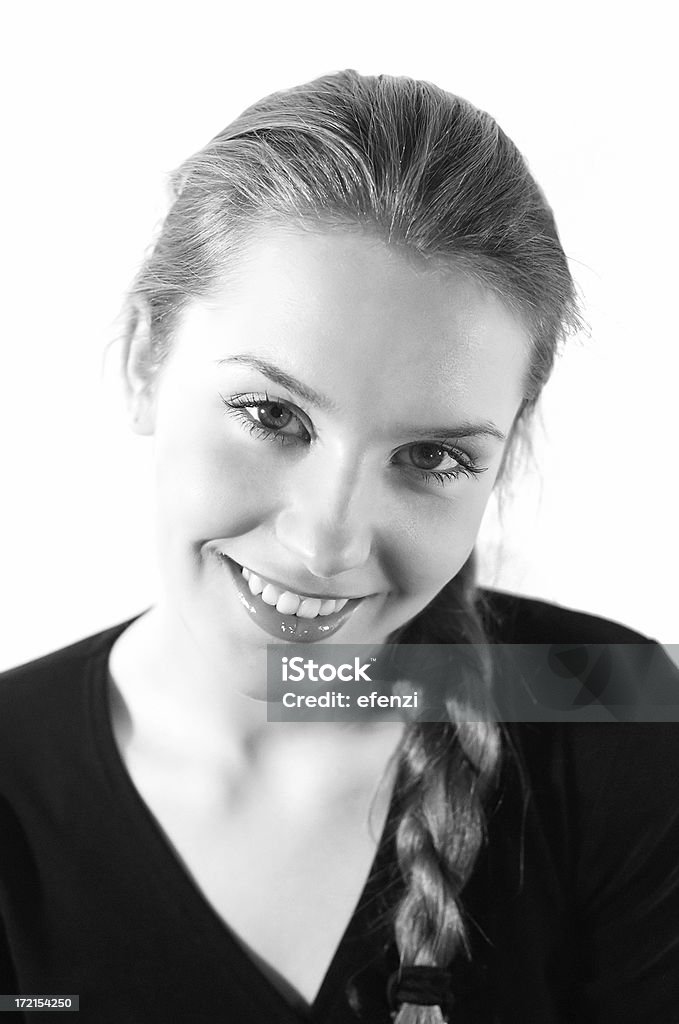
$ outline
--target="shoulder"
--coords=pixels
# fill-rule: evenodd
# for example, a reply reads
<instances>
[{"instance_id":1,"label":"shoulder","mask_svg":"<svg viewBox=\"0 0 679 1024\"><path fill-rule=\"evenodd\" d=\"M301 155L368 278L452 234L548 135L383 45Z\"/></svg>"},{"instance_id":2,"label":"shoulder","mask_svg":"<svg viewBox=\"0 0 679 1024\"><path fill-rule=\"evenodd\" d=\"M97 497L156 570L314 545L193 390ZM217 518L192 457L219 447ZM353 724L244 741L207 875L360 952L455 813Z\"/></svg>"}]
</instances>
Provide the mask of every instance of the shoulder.
<instances>
[{"instance_id":1,"label":"shoulder","mask_svg":"<svg viewBox=\"0 0 679 1024\"><path fill-rule=\"evenodd\" d=\"M23 685L40 685L40 683L71 672L98 655L110 649L114 641L134 619L130 619L84 638L45 655L0 673L0 690Z\"/></svg>"},{"instance_id":2,"label":"shoulder","mask_svg":"<svg viewBox=\"0 0 679 1024\"><path fill-rule=\"evenodd\" d=\"M617 844L626 842L636 835L653 836L673 822L679 851L679 730L679 671L659 644L632 629L611 620L539 600L486 589L481 593L481 607L490 637L501 644L544 645L549 648L549 670L562 681L567 698L576 697L562 704L567 713L541 722L517 723L507 729L509 742L521 762L524 779L545 820L559 814L562 824L568 822L570 834L583 837L587 849L607 850L614 858Z\"/></svg>"},{"instance_id":3,"label":"shoulder","mask_svg":"<svg viewBox=\"0 0 679 1024\"><path fill-rule=\"evenodd\" d=\"M69 697L79 693L87 680L93 665L106 659L116 637L130 624L126 621L24 664L0 673L0 734L3 744L10 742L12 734L28 726L33 734L56 713L67 714L69 704Z\"/></svg>"},{"instance_id":4,"label":"shoulder","mask_svg":"<svg viewBox=\"0 0 679 1024\"><path fill-rule=\"evenodd\" d=\"M66 792L76 792L91 772L91 732L97 688L106 678L109 651L115 639L128 624L122 623L30 662L0 674L0 831L7 835L22 820L32 820L36 808L51 808L57 817L62 813Z\"/></svg>"},{"instance_id":5,"label":"shoulder","mask_svg":"<svg viewBox=\"0 0 679 1024\"><path fill-rule=\"evenodd\" d=\"M666 724L675 733L679 719L679 670L660 644L628 627L614 621L539 600L496 591L481 591L480 608L489 639L502 648L515 651L510 660L525 672L522 685L539 706L552 710L543 721L635 723ZM530 714L531 721L540 719Z\"/></svg>"},{"instance_id":6,"label":"shoulder","mask_svg":"<svg viewBox=\"0 0 679 1024\"><path fill-rule=\"evenodd\" d=\"M560 757L564 757L566 747L580 760L608 763L613 752L634 747L649 748L649 756L665 760L671 755L679 762L679 724L671 720L679 703L679 671L659 643L626 626L608 619L540 600L485 588L481 591L480 608L491 640L501 644L549 647L551 656L564 655L562 676L565 682L569 674L588 689L582 693L582 706L600 699L622 713L616 698L633 700L633 707L638 709L640 695L650 705L669 707L664 721L645 721L642 716L630 715L630 720L575 720L567 722L558 717L545 728L535 725L521 729L521 743L529 753L533 749L544 757L558 744ZM583 656L568 659L566 652Z\"/></svg>"},{"instance_id":7,"label":"shoulder","mask_svg":"<svg viewBox=\"0 0 679 1024\"><path fill-rule=\"evenodd\" d=\"M492 638L504 643L651 643L648 638L626 626L611 620L542 600L501 591L481 588L480 607L486 627Z\"/></svg>"}]
</instances>

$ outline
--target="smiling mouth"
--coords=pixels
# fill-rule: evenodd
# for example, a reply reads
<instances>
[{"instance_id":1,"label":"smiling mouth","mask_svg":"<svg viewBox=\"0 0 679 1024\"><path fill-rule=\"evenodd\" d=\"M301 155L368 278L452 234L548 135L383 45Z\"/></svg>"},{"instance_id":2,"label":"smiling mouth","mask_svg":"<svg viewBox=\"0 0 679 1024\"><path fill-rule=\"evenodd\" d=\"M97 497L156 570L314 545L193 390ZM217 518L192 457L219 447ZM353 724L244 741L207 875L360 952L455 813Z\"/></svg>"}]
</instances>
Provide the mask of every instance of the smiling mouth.
<instances>
[{"instance_id":1,"label":"smiling mouth","mask_svg":"<svg viewBox=\"0 0 679 1024\"><path fill-rule=\"evenodd\" d=\"M310 620L320 616L324 617L342 610L348 602L348 598L335 599L310 596L296 593L264 579L246 567L242 567L241 571L243 578L247 581L250 592L254 596L260 596L263 602L270 606L275 607L278 612L285 615L293 615L297 617Z\"/></svg>"},{"instance_id":2,"label":"smiling mouth","mask_svg":"<svg viewBox=\"0 0 679 1024\"><path fill-rule=\"evenodd\" d=\"M300 594L262 577L246 567L240 565L219 550L217 554L220 562L228 568L242 605L257 625L270 635L278 639L294 642L313 642L330 637L340 629L365 598L333 598Z\"/></svg>"}]
</instances>

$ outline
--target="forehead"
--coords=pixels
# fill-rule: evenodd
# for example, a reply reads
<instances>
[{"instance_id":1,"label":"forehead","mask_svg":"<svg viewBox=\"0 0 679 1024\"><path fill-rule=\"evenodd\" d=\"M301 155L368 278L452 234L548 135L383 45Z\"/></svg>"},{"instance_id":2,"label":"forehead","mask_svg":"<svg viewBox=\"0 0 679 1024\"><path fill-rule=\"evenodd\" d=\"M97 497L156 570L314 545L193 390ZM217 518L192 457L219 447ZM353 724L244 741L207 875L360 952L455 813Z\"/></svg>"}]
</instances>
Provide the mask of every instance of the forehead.
<instances>
[{"instance_id":1,"label":"forehead","mask_svg":"<svg viewBox=\"0 0 679 1024\"><path fill-rule=\"evenodd\" d=\"M362 390L397 391L406 404L461 402L505 399L507 408L520 401L531 347L526 329L498 296L455 266L426 263L360 229L312 229L280 225L253 236L235 272L219 283L209 298L187 309L182 334L216 360L244 351L276 363L318 388L358 396Z\"/></svg>"}]
</instances>

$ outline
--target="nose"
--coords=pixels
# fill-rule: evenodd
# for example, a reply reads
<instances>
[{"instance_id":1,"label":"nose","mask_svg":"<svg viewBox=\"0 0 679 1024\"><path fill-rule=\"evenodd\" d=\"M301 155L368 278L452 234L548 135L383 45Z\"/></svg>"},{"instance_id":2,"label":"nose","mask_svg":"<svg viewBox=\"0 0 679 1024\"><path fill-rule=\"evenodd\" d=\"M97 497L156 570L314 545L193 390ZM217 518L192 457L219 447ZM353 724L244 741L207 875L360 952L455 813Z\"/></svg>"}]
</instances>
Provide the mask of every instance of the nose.
<instances>
[{"instance_id":1,"label":"nose","mask_svg":"<svg viewBox=\"0 0 679 1024\"><path fill-rule=\"evenodd\" d=\"M300 468L301 472L292 478L284 501L277 514L275 528L277 540L303 564L309 573L319 578L328 579L364 565L369 557L373 542L373 522L371 504L374 510L374 495L370 495L365 472L358 466L345 469L327 464L316 472L310 472L308 464Z\"/></svg>"}]
</instances>

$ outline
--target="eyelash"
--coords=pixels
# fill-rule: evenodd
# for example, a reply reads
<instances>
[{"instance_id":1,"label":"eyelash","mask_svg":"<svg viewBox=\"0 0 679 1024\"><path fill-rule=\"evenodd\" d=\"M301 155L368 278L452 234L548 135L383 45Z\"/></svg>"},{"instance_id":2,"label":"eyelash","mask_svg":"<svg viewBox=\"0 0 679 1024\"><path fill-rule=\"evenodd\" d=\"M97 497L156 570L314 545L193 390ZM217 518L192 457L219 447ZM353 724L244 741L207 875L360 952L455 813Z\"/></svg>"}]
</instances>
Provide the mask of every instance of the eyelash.
<instances>
[{"instance_id":1,"label":"eyelash","mask_svg":"<svg viewBox=\"0 0 679 1024\"><path fill-rule=\"evenodd\" d=\"M250 393L228 397L219 394L228 414L233 416L251 435L263 440L273 441L284 446L301 442L305 443L311 440L312 434L303 423L299 410L282 400L271 398L267 392L260 394ZM408 467L427 483L434 482L442 486L461 477L475 479L488 467L480 467L474 459L460 450L444 442L433 440L415 443L422 445L432 444L459 463L455 468L447 471L424 470L414 466ZM289 412L295 417L305 431L305 435L287 435L275 429L266 427L243 411L267 405L277 405ZM414 444L398 451L406 450Z\"/></svg>"},{"instance_id":2,"label":"eyelash","mask_svg":"<svg viewBox=\"0 0 679 1024\"><path fill-rule=\"evenodd\" d=\"M311 440L311 434L303 424L298 410L284 401L271 398L268 393L260 394L251 393L227 398L220 394L222 400L229 415L233 415L240 424L251 434L263 440L273 441L284 446L295 444L300 440L305 441ZM299 435L286 435L272 428L268 428L242 411L248 408L255 408L267 405L277 405L289 412L299 421L306 433L306 438Z\"/></svg>"}]
</instances>

